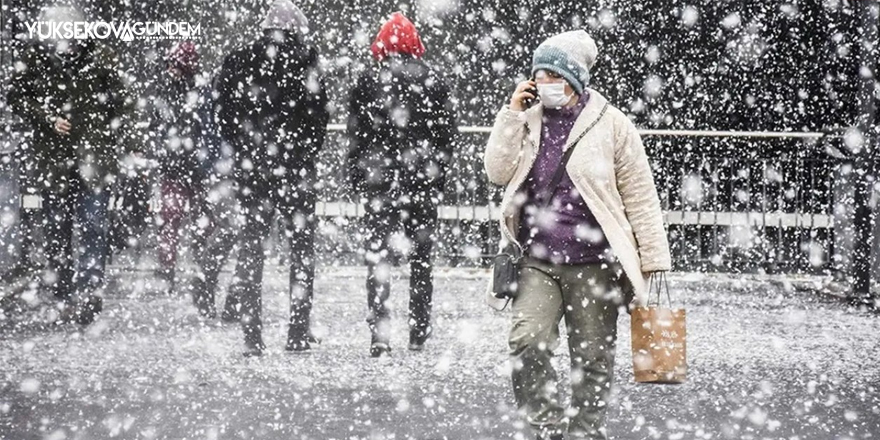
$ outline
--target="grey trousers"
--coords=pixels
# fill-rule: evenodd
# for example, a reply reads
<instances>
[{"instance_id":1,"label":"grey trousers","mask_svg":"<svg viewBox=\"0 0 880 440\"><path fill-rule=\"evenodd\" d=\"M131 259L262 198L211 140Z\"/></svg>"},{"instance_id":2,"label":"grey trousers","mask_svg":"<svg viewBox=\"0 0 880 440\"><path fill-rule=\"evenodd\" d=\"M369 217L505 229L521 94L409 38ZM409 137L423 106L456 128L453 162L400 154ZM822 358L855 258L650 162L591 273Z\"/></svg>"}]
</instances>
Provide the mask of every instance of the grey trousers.
<instances>
[{"instance_id":1,"label":"grey trousers","mask_svg":"<svg viewBox=\"0 0 880 440\"><path fill-rule=\"evenodd\" d=\"M516 297L512 304L513 318L509 341L513 365L512 374L513 389L517 405L525 415L529 424L544 435L561 434L567 424L570 438L605 439L605 416L612 381L618 310L623 303L623 272L619 264L556 265L527 257L520 262L520 274ZM571 362L571 407L568 412L561 405L556 372L551 364L552 353L559 346L559 322L565 318Z\"/></svg>"}]
</instances>

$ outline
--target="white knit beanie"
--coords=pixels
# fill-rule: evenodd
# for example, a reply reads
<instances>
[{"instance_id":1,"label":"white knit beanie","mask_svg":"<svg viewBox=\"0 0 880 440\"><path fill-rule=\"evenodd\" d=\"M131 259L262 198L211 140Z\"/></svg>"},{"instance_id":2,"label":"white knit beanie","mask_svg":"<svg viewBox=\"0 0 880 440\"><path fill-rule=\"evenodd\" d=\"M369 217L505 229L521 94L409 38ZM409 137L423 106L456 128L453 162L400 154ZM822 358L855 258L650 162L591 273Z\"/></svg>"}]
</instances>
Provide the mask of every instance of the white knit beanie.
<instances>
[{"instance_id":1,"label":"white knit beanie","mask_svg":"<svg viewBox=\"0 0 880 440\"><path fill-rule=\"evenodd\" d=\"M594 65L598 54L598 49L594 40L583 30L576 30L563 33L550 37L538 46L533 56L532 74L542 69L554 72L566 79L567 81L578 94L582 94L584 89L589 85L590 77L590 71Z\"/></svg>"},{"instance_id":2,"label":"white knit beanie","mask_svg":"<svg viewBox=\"0 0 880 440\"><path fill-rule=\"evenodd\" d=\"M286 31L296 31L304 35L309 32L309 21L303 12L290 0L275 0L269 9L264 19L261 24L261 28L265 30L270 29L276 29Z\"/></svg>"}]
</instances>

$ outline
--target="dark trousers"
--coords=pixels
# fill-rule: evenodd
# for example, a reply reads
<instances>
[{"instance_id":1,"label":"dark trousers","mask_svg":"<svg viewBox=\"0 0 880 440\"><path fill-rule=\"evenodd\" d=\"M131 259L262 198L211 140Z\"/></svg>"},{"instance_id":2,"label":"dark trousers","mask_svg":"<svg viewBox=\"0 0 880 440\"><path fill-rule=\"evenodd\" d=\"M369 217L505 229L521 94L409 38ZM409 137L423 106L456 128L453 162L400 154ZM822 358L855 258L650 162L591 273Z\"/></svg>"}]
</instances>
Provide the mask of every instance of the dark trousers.
<instances>
[{"instance_id":1,"label":"dark trousers","mask_svg":"<svg viewBox=\"0 0 880 440\"><path fill-rule=\"evenodd\" d=\"M77 296L89 295L103 284L105 265L108 249L107 239L109 190L94 191L88 188L76 172L72 172L66 179L62 179L59 186L43 191L43 204L45 243L48 270L50 271L51 288L56 298L69 302ZM73 246L74 232L79 235L78 254L75 259Z\"/></svg>"},{"instance_id":2,"label":"dark trousers","mask_svg":"<svg viewBox=\"0 0 880 440\"><path fill-rule=\"evenodd\" d=\"M195 261L200 268L205 285L204 289L195 291L195 304L204 310L214 310L219 274L226 262L236 242L241 226L238 221L239 213L236 197L236 185L229 179L219 181L203 194L203 200L196 201L196 224L193 228L193 241ZM234 279L226 298L226 309L237 310L239 303L238 292L236 287L242 278L242 261L239 257Z\"/></svg>"},{"instance_id":3,"label":"dark trousers","mask_svg":"<svg viewBox=\"0 0 880 440\"><path fill-rule=\"evenodd\" d=\"M161 193L162 197L160 215L162 222L159 232L159 240L158 253L160 266L163 271L173 274L175 269L179 250L179 242L183 232L181 228L184 219L188 213L193 213L193 232L192 236L194 249L197 253L204 249L206 237L208 233L207 228L199 227L203 220L210 224L210 213L204 205L202 192L192 188L192 184L171 178L163 178L161 182Z\"/></svg>"},{"instance_id":4,"label":"dark trousers","mask_svg":"<svg viewBox=\"0 0 880 440\"><path fill-rule=\"evenodd\" d=\"M430 202L396 201L373 199L366 207L364 222L366 230L365 253L368 275L366 284L368 295L368 321L375 340L388 341L387 326L389 311L386 305L390 293L391 283L390 276L389 249L392 244L390 238L402 226L405 235L409 241L409 261L411 270L409 312L409 325L412 330L425 331L430 324L433 291L432 264L431 253L437 221L437 206Z\"/></svg>"},{"instance_id":5,"label":"dark trousers","mask_svg":"<svg viewBox=\"0 0 880 440\"><path fill-rule=\"evenodd\" d=\"M289 285L288 290L290 301L288 345L305 343L308 336L312 306L315 262L314 237L315 227L315 196L311 191L295 190L279 195L276 189L265 191L252 191L242 188L241 207L245 222L239 236L240 250L237 271L240 275L241 323L247 342L262 345L262 281L265 257L264 244L269 234L276 210L281 214L285 227L282 235L288 239L291 254L289 260Z\"/></svg>"}]
</instances>

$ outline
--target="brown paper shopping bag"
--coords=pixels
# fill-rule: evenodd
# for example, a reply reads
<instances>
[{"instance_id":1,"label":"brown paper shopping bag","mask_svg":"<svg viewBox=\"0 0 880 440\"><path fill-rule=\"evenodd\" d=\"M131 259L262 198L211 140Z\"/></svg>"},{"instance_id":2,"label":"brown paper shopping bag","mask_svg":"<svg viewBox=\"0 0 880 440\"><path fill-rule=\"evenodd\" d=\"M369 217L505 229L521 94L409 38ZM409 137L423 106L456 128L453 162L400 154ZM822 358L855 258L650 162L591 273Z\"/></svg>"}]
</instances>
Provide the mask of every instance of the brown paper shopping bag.
<instances>
[{"instance_id":1,"label":"brown paper shopping bag","mask_svg":"<svg viewBox=\"0 0 880 440\"><path fill-rule=\"evenodd\" d=\"M649 296L648 307L636 307L631 315L633 367L636 382L644 383L677 384L685 382L687 373L686 342L686 314L684 309L673 309L665 273L652 274L649 286ZM664 288L671 307L666 309L660 305L660 293Z\"/></svg>"}]
</instances>

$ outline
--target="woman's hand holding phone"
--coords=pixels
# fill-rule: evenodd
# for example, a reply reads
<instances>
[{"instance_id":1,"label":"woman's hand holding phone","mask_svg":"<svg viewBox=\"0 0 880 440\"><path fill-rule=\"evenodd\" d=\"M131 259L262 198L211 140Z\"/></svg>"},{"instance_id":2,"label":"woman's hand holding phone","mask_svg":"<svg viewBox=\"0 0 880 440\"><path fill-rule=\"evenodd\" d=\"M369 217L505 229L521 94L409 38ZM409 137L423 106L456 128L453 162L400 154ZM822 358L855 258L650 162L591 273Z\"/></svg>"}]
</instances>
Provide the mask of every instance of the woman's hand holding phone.
<instances>
[{"instance_id":1,"label":"woman's hand holding phone","mask_svg":"<svg viewBox=\"0 0 880 440\"><path fill-rule=\"evenodd\" d=\"M509 109L516 111L523 111L531 106L537 98L537 88L534 80L527 80L529 81L524 81L518 84L509 104Z\"/></svg>"}]
</instances>

